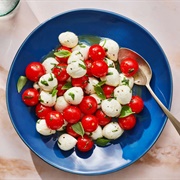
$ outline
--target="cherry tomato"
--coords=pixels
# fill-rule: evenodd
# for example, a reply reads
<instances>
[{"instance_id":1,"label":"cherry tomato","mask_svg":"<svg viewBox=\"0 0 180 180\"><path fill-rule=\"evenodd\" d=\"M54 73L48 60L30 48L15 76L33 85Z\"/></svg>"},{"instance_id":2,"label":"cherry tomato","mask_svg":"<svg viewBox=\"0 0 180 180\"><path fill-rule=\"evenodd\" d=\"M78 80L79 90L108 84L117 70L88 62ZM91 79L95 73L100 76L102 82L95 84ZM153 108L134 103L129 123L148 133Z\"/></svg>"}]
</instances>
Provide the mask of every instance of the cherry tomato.
<instances>
[{"instance_id":1,"label":"cherry tomato","mask_svg":"<svg viewBox=\"0 0 180 180\"><path fill-rule=\"evenodd\" d=\"M55 59L60 63L67 63L69 56L67 57L60 57L56 56ZM65 50L65 51L69 51L71 53L72 52L70 48L63 46L62 46L58 48L58 51Z\"/></svg>"},{"instance_id":2,"label":"cherry tomato","mask_svg":"<svg viewBox=\"0 0 180 180\"><path fill-rule=\"evenodd\" d=\"M104 93L107 99L108 98L111 98L115 95L113 95L115 87L108 85L103 85L102 88Z\"/></svg>"},{"instance_id":3,"label":"cherry tomato","mask_svg":"<svg viewBox=\"0 0 180 180\"><path fill-rule=\"evenodd\" d=\"M36 106L34 105L38 104L39 100L39 93L36 89L32 88L28 88L30 89L26 89L22 95L22 99L25 104L29 106Z\"/></svg>"},{"instance_id":4,"label":"cherry tomato","mask_svg":"<svg viewBox=\"0 0 180 180\"><path fill-rule=\"evenodd\" d=\"M30 80L34 82L37 82L41 76L45 74L46 72L44 66L39 62L33 62L29 64L28 64L25 70L26 77Z\"/></svg>"},{"instance_id":5,"label":"cherry tomato","mask_svg":"<svg viewBox=\"0 0 180 180\"><path fill-rule=\"evenodd\" d=\"M105 57L106 52L105 51L103 47L97 44L92 45L89 49L89 52L88 57L94 61L99 60L103 60Z\"/></svg>"},{"instance_id":6,"label":"cherry tomato","mask_svg":"<svg viewBox=\"0 0 180 180\"><path fill-rule=\"evenodd\" d=\"M83 127L85 132L92 132L96 130L98 126L98 119L93 115L87 115L83 116L83 117L81 121Z\"/></svg>"},{"instance_id":7,"label":"cherry tomato","mask_svg":"<svg viewBox=\"0 0 180 180\"><path fill-rule=\"evenodd\" d=\"M118 119L118 122L121 128L125 130L129 130L133 128L134 127L136 123L136 119L135 115L131 114L131 115L121 118Z\"/></svg>"},{"instance_id":8,"label":"cherry tomato","mask_svg":"<svg viewBox=\"0 0 180 180\"><path fill-rule=\"evenodd\" d=\"M84 60L84 62L86 66L87 73L85 73L89 76L92 76L91 70L92 62L91 60L87 59L88 60Z\"/></svg>"},{"instance_id":9,"label":"cherry tomato","mask_svg":"<svg viewBox=\"0 0 180 180\"><path fill-rule=\"evenodd\" d=\"M88 84L88 76L84 75L86 76L83 76L79 78L71 78L71 82L73 86L78 87L85 88Z\"/></svg>"},{"instance_id":10,"label":"cherry tomato","mask_svg":"<svg viewBox=\"0 0 180 180\"><path fill-rule=\"evenodd\" d=\"M141 97L140 97L136 95L134 96L132 96L132 98L129 104L130 108L131 106L132 111L136 113L140 113L143 109L144 105L144 103Z\"/></svg>"},{"instance_id":11,"label":"cherry tomato","mask_svg":"<svg viewBox=\"0 0 180 180\"><path fill-rule=\"evenodd\" d=\"M59 82L61 82L68 81L66 80L70 77L66 70L67 64L61 64L63 63L56 65L53 69L52 71L53 73L56 77Z\"/></svg>"},{"instance_id":12,"label":"cherry tomato","mask_svg":"<svg viewBox=\"0 0 180 180\"><path fill-rule=\"evenodd\" d=\"M79 151L86 152L92 149L94 145L94 143L90 137L86 135L82 136L84 137L79 136L81 137L78 137L77 142L77 144L76 144Z\"/></svg>"},{"instance_id":13,"label":"cherry tomato","mask_svg":"<svg viewBox=\"0 0 180 180\"><path fill-rule=\"evenodd\" d=\"M81 113L80 109L76 106L71 105L67 107L63 110L63 116L65 120L69 123L73 124L78 122L79 121L81 117Z\"/></svg>"},{"instance_id":14,"label":"cherry tomato","mask_svg":"<svg viewBox=\"0 0 180 180\"><path fill-rule=\"evenodd\" d=\"M120 70L126 75L124 76L130 77L136 74L139 68L137 61L131 58L125 58L127 59L123 59L120 64Z\"/></svg>"},{"instance_id":15,"label":"cherry tomato","mask_svg":"<svg viewBox=\"0 0 180 180\"><path fill-rule=\"evenodd\" d=\"M68 123L68 125L66 127L66 132L72 136L76 138L80 136L80 135L75 132L72 127L73 124Z\"/></svg>"},{"instance_id":16,"label":"cherry tomato","mask_svg":"<svg viewBox=\"0 0 180 180\"><path fill-rule=\"evenodd\" d=\"M61 128L64 123L64 119L61 113L57 111L52 111L48 113L45 118L47 126L51 129L53 130L57 130L57 129Z\"/></svg>"},{"instance_id":17,"label":"cherry tomato","mask_svg":"<svg viewBox=\"0 0 180 180\"><path fill-rule=\"evenodd\" d=\"M102 77L105 76L108 72L108 66L106 62L102 60L96 60L98 61L94 61L92 64L91 69L92 76L93 74L94 76L100 78L98 77Z\"/></svg>"},{"instance_id":18,"label":"cherry tomato","mask_svg":"<svg viewBox=\"0 0 180 180\"><path fill-rule=\"evenodd\" d=\"M43 105L40 103L38 104L37 105L35 109L36 114L40 119L44 119L49 112L53 111L52 107L48 107Z\"/></svg>"},{"instance_id":19,"label":"cherry tomato","mask_svg":"<svg viewBox=\"0 0 180 180\"><path fill-rule=\"evenodd\" d=\"M97 102L95 98L91 96L84 96L80 104L79 103L79 107L82 113L87 114L93 114L97 109Z\"/></svg>"},{"instance_id":20,"label":"cherry tomato","mask_svg":"<svg viewBox=\"0 0 180 180\"><path fill-rule=\"evenodd\" d=\"M58 96L62 96L66 91L67 90L61 88L67 83L65 82L58 82L58 85L56 89L58 90L57 95Z\"/></svg>"},{"instance_id":21,"label":"cherry tomato","mask_svg":"<svg viewBox=\"0 0 180 180\"><path fill-rule=\"evenodd\" d=\"M107 116L102 110L98 109L95 114L95 115L98 120L98 124L102 126L104 126L110 122L111 122L112 118Z\"/></svg>"}]
</instances>

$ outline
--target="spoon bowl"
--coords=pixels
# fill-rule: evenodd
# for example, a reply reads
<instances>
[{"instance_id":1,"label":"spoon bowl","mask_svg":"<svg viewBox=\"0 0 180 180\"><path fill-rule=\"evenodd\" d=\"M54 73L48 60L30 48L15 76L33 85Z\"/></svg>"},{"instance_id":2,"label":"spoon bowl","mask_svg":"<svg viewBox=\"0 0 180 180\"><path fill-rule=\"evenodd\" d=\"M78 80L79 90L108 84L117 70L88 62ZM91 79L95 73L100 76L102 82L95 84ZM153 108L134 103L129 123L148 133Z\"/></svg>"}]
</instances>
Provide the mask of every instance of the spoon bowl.
<instances>
[{"instance_id":1,"label":"spoon bowl","mask_svg":"<svg viewBox=\"0 0 180 180\"><path fill-rule=\"evenodd\" d=\"M140 55L134 51L130 49L126 48L120 48L118 55L118 59L119 63L123 60L127 58L131 58L136 60L138 62L139 68L138 72L135 74L134 79L134 83L138 85L141 85L146 86L149 91L159 105L162 109L173 125L179 134L180 136L180 123L170 112L162 103L159 99L155 94L151 88L150 86L150 82L152 77L152 71L150 66L146 60Z\"/></svg>"}]
</instances>

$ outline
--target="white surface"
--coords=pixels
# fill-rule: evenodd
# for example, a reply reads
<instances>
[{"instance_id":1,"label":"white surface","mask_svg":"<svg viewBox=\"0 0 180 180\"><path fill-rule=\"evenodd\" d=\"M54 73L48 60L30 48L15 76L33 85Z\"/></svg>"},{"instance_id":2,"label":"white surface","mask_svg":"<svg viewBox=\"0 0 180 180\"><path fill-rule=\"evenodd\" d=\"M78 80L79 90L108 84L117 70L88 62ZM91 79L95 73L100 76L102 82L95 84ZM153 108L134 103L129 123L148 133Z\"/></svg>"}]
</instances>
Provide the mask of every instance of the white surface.
<instances>
[{"instance_id":1,"label":"white surface","mask_svg":"<svg viewBox=\"0 0 180 180\"><path fill-rule=\"evenodd\" d=\"M79 175L70 174L54 168L40 159L29 150L16 133L11 123L6 109L5 96L5 85L8 71L14 57L18 49L21 44L31 31L41 23L55 15L72 9L87 8L91 8L104 9L115 12L130 18L137 22L147 29L158 41L166 54L172 70L174 84L173 89L173 99L171 111L179 120L180 118L179 103L180 95L179 91L180 87L179 81L180 73L180 24L179 20L180 10L180 1L142 1L130 0L124 1L118 0L114 1L106 0L76 1L68 0L64 1L56 0L21 0L21 4L16 15L12 19L4 21L0 19L0 97L0 110L1 114L0 119L0 136L2 137L0 143L0 179L76 179L80 180L87 179L170 179L168 180L179 179L180 175L180 143L179 136L172 126L170 122L168 122L162 134L151 150L143 157L133 165L120 171L107 175L87 177Z\"/></svg>"}]
</instances>

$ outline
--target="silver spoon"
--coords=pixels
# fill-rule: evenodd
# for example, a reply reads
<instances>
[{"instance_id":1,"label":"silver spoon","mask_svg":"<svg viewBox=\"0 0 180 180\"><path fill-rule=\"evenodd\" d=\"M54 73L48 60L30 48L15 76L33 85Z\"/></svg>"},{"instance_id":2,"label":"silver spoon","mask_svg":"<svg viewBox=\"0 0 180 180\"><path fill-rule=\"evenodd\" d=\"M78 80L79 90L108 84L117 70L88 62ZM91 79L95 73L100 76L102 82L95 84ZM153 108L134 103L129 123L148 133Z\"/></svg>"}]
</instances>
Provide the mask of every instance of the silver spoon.
<instances>
[{"instance_id":1,"label":"silver spoon","mask_svg":"<svg viewBox=\"0 0 180 180\"><path fill-rule=\"evenodd\" d=\"M132 50L127 48L120 48L118 56L119 63L120 62L124 59L128 57L135 59L138 63L139 65L139 69L137 73L134 77L134 83L138 85L142 85L146 86L149 91L159 105L167 116L179 134L180 136L180 123L170 112L162 103L158 98L153 91L150 86L150 81L152 77L152 71L150 66L146 60L138 54Z\"/></svg>"}]
</instances>

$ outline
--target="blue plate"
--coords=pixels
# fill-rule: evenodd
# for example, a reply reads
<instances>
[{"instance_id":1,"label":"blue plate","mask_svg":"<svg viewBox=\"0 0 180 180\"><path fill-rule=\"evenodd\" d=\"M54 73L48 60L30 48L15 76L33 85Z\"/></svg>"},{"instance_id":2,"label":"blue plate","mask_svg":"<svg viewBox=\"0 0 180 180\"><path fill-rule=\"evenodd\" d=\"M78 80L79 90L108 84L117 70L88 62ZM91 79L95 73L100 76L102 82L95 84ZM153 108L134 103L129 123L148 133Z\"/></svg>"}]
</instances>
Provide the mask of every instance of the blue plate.
<instances>
[{"instance_id":1,"label":"blue plate","mask_svg":"<svg viewBox=\"0 0 180 180\"><path fill-rule=\"evenodd\" d=\"M81 9L61 14L47 21L36 28L26 39L19 49L14 59L9 72L7 83L7 89L6 93L8 110L12 123L18 134L27 146L36 154L46 162L55 167L68 172L87 175L96 175L110 173L124 168L130 165L143 156L152 146L158 138L162 131L166 123L167 118L145 87L134 87L134 93L141 95L145 103L145 107L142 113L137 116L137 125L133 130L125 132L118 140L114 141L112 145L105 147L96 147L88 153L81 153L76 150L65 152L60 151L56 142L58 134L54 136L44 137L36 132L35 125L37 118L34 113L34 108L29 108L22 102L21 97L22 92L18 94L16 86L19 76L24 75L26 66L33 61L39 61L59 44L58 39L58 35L62 32L67 31L71 31L79 35L85 35L85 34L111 38L120 44L120 46L130 48L142 55L149 63L153 72L153 77L151 82L151 86L154 91L167 108L170 108L172 97L172 77L170 68L168 62L164 53L160 46L153 36L145 29L135 22L118 14L102 10L88 9ZM31 86L30 82L26 87Z\"/></svg>"}]
</instances>

